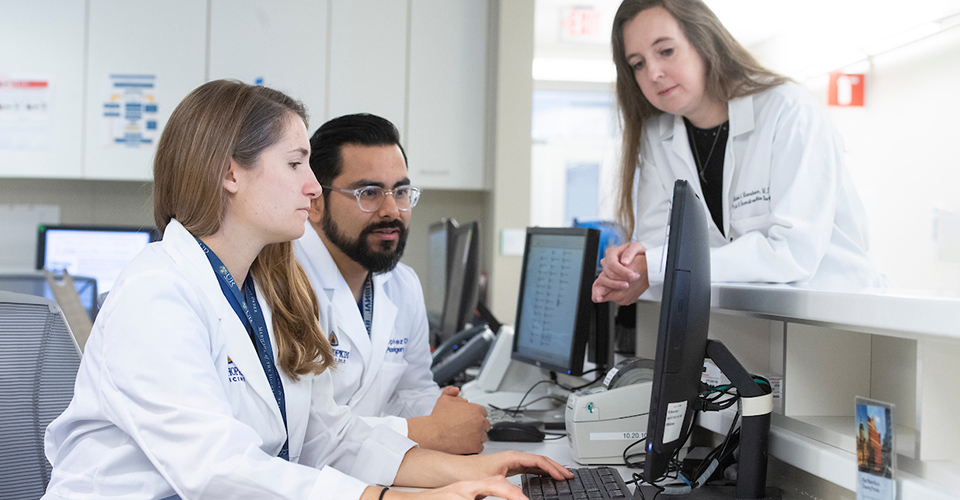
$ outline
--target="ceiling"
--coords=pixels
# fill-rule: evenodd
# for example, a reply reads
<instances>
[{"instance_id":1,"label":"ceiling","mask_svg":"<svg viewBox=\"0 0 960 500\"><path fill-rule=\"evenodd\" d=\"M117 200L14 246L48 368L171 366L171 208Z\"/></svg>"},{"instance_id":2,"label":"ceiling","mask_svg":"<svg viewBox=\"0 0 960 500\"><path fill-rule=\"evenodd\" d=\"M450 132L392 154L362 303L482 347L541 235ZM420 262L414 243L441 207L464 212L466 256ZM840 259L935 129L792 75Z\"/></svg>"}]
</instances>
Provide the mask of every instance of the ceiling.
<instances>
[{"instance_id":1,"label":"ceiling","mask_svg":"<svg viewBox=\"0 0 960 500\"><path fill-rule=\"evenodd\" d=\"M863 52L865 47L890 45L920 29L924 33L940 29L938 21L948 18L944 25L960 24L960 0L913 0L907 9L902 1L882 0L705 0L735 38L767 64L779 70L788 72L834 58L840 53ZM620 0L536 0L535 57L559 60L592 60L597 62L610 60L609 29ZM578 18L571 14L571 8L591 12L588 30L573 21ZM581 31L572 36L572 24Z\"/></svg>"}]
</instances>

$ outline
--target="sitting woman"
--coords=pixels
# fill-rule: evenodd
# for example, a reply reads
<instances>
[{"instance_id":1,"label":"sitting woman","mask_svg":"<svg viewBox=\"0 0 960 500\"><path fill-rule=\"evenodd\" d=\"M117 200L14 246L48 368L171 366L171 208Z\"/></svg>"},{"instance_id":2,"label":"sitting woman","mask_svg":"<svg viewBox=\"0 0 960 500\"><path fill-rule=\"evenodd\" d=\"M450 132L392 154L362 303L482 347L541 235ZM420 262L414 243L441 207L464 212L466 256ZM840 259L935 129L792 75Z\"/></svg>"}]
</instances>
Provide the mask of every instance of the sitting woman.
<instances>
[{"instance_id":1,"label":"sitting woman","mask_svg":"<svg viewBox=\"0 0 960 500\"><path fill-rule=\"evenodd\" d=\"M121 273L96 321L81 364L71 405L47 428L45 450L54 468L44 499L113 498L133 499L218 498L351 499L449 498L473 499L482 494L522 500L521 490L505 481L506 474L540 470L560 479L571 474L545 457L512 452L491 455L455 456L422 449L384 426L372 428L333 401L330 375L332 348L319 326L316 297L305 274L293 257L291 241L302 235L310 203L322 190L308 164L310 150L304 106L278 91L229 81L212 81L192 91L174 111L160 138L154 164L155 221L164 238L143 250ZM369 484L392 484L439 489L405 493Z\"/></svg>"}]
</instances>

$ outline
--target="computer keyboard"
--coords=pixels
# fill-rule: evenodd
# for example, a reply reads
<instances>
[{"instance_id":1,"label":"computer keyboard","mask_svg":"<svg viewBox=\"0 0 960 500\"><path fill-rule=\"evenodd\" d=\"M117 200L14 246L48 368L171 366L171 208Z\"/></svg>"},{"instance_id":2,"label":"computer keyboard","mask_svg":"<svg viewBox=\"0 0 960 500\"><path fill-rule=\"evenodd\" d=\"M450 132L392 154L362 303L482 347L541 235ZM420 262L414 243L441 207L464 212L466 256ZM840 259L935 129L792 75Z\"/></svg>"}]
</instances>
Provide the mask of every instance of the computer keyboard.
<instances>
[{"instance_id":1,"label":"computer keyboard","mask_svg":"<svg viewBox=\"0 0 960 500\"><path fill-rule=\"evenodd\" d=\"M531 500L577 500L610 499L632 500L632 493L625 484L619 473L612 467L589 467L569 470L574 474L574 478L567 480L556 480L551 477L532 474L523 474L521 478L523 493Z\"/></svg>"},{"instance_id":2,"label":"computer keyboard","mask_svg":"<svg viewBox=\"0 0 960 500\"><path fill-rule=\"evenodd\" d=\"M519 412L515 414L511 411L504 411L504 410L488 408L487 411L487 419L491 425L501 422L526 422L540 425L538 424L544 423L541 419L525 416L523 412Z\"/></svg>"}]
</instances>

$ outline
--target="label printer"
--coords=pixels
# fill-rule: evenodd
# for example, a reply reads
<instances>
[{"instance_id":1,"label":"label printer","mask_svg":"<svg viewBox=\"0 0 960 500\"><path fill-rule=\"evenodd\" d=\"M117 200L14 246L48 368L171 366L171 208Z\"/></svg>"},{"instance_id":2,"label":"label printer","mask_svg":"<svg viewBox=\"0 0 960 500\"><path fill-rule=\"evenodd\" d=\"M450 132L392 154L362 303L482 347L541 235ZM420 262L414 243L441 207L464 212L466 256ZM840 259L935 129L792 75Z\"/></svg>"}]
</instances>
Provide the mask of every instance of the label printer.
<instances>
[{"instance_id":1,"label":"label printer","mask_svg":"<svg viewBox=\"0 0 960 500\"><path fill-rule=\"evenodd\" d=\"M653 359L629 358L616 364L606 375L602 387L582 390L568 395L565 416L565 422L572 459L581 464L623 464L623 453L626 448L646 436L648 416L653 374ZM644 447L639 447L636 452L641 452Z\"/></svg>"}]
</instances>

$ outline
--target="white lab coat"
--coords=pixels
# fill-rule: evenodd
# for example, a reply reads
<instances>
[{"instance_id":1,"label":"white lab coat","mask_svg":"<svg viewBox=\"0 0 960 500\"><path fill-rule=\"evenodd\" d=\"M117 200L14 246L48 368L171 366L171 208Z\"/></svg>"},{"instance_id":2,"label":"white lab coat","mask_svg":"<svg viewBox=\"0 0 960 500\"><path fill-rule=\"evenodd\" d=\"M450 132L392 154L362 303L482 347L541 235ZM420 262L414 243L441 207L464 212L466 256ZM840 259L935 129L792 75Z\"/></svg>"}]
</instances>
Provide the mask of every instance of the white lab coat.
<instances>
[{"instance_id":1,"label":"white lab coat","mask_svg":"<svg viewBox=\"0 0 960 500\"><path fill-rule=\"evenodd\" d=\"M406 418L429 415L440 395L440 389L432 377L429 344L429 329L421 285L415 272L408 266L399 263L394 270L373 276L374 299L371 332L368 336L362 316L352 293L319 235L308 220L303 238L294 241L294 253L305 269L318 295L321 325L331 337L339 367L332 375L335 387L334 398L340 404L349 405L354 413L367 418L368 423L386 425L407 436Z\"/></svg>"},{"instance_id":2,"label":"white lab coat","mask_svg":"<svg viewBox=\"0 0 960 500\"><path fill-rule=\"evenodd\" d=\"M276 457L286 437L279 409L247 331L221 291L216 274L193 236L176 221L170 221L162 241L150 245L121 273L95 323L78 373L74 397L66 411L46 428L45 451L54 468L45 499L80 499L112 497L134 499L184 498L223 499L263 497L297 499L328 499L359 498L367 483L392 483L404 454L416 444L384 427L373 428L351 415L348 408L333 403L330 376L301 376L297 382L278 369L284 387L289 433L289 462ZM258 295L276 355L271 313L258 287Z\"/></svg>"},{"instance_id":3,"label":"white lab coat","mask_svg":"<svg viewBox=\"0 0 960 500\"><path fill-rule=\"evenodd\" d=\"M725 149L722 196L723 230L722 234L703 203L709 227L712 279L721 282L801 283L816 288L879 286L883 279L867 255L868 238L865 212L844 164L842 142L822 108L804 88L789 82L760 93L728 102L730 132ZM678 179L687 179L703 200L700 183L682 117L665 113L649 118L644 125L636 194L636 229L633 238L647 246L647 263L650 280L661 281L665 264L665 238L674 183Z\"/></svg>"}]
</instances>

